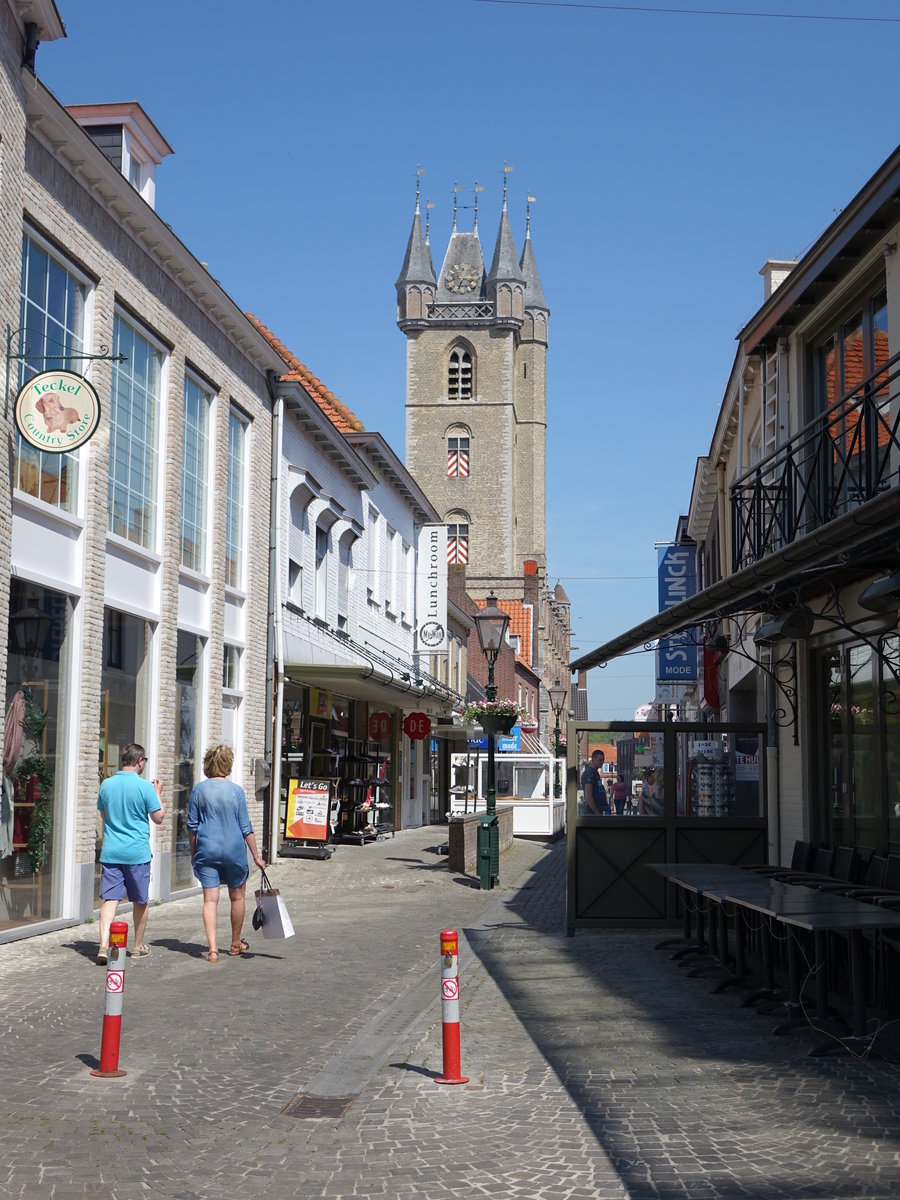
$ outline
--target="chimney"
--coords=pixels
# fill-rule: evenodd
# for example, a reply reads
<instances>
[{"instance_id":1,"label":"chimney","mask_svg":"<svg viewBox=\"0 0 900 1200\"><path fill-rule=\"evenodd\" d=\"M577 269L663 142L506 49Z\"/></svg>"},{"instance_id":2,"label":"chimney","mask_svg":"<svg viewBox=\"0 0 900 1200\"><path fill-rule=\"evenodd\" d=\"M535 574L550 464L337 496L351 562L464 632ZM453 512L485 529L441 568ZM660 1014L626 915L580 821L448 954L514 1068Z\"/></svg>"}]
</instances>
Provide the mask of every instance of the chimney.
<instances>
[{"instance_id":1,"label":"chimney","mask_svg":"<svg viewBox=\"0 0 900 1200\"><path fill-rule=\"evenodd\" d=\"M536 614L538 609L539 595L539 584L538 565L535 560L525 560L523 564L523 600L525 604L532 605Z\"/></svg>"},{"instance_id":2,"label":"chimney","mask_svg":"<svg viewBox=\"0 0 900 1200\"><path fill-rule=\"evenodd\" d=\"M781 260L769 259L759 271L764 280L764 299L768 300L773 293L781 284L796 265L796 260Z\"/></svg>"}]
</instances>

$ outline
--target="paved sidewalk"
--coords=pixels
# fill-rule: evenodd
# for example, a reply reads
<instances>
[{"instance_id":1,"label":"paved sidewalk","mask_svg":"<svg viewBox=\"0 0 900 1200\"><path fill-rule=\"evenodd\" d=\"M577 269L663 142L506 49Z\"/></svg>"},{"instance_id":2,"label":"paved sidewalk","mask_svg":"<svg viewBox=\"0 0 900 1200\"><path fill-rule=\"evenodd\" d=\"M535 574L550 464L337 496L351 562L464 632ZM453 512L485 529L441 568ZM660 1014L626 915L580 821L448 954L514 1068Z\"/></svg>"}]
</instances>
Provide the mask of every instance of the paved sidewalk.
<instances>
[{"instance_id":1,"label":"paved sidewalk","mask_svg":"<svg viewBox=\"0 0 900 1200\"><path fill-rule=\"evenodd\" d=\"M0 1120L0 1195L22 1197L180 1198L268 1197L527 1198L531 1200L700 1197L831 1200L896 1197L900 1192L900 1069L875 1059L806 1058L814 1034L771 1037L774 1020L740 1008L737 994L710 995L710 980L690 978L655 947L659 933L609 932L563 936L564 849L517 842L501 861L501 887L487 894L450 871L435 849L444 832L426 828L366 847L341 846L329 863L293 861L272 870L295 920L296 938L268 943L250 930L251 954L205 962L199 897L153 908L147 936L154 953L127 968L120 1080L97 1080L88 1075L99 1051L104 971L93 963L97 926L87 925L0 947L5 1075ZM468 1085L442 1088L433 1082L441 1067L438 932L453 925L462 933L462 1066ZM225 903L221 904L220 927L227 947Z\"/></svg>"}]
</instances>

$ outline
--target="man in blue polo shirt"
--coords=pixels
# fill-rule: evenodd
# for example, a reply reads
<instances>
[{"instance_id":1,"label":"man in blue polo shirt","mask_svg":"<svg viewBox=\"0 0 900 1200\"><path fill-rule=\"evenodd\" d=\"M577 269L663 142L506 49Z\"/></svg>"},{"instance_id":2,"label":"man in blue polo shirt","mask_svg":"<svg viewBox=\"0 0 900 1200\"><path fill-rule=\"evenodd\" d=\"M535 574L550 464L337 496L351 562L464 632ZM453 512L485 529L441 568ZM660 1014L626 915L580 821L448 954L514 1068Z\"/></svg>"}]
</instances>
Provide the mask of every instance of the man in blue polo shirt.
<instances>
[{"instance_id":1,"label":"man in blue polo shirt","mask_svg":"<svg viewBox=\"0 0 900 1200\"><path fill-rule=\"evenodd\" d=\"M127 896L133 906L134 939L132 957L144 957L151 952L144 942L148 911L151 854L148 819L158 826L163 822L165 811L160 799L161 785L157 778L150 783L140 777L147 760L143 746L128 743L122 751L120 770L101 784L97 805L104 822L101 862L100 944L97 957L98 963L107 964L110 927L119 902Z\"/></svg>"}]
</instances>

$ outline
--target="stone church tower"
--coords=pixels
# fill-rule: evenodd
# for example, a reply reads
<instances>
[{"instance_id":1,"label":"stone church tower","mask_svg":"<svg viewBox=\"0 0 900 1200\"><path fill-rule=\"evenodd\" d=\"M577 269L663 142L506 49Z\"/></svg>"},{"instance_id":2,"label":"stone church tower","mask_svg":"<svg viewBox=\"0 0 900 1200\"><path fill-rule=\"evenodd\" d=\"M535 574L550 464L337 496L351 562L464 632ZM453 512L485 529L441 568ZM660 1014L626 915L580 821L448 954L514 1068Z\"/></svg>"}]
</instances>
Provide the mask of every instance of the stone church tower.
<instances>
[{"instance_id":1,"label":"stone church tower","mask_svg":"<svg viewBox=\"0 0 900 1200\"><path fill-rule=\"evenodd\" d=\"M516 253L504 192L503 208L490 266L486 272L476 212L473 231L459 231L454 211L453 229L440 271L436 275L417 204L403 266L396 284L398 325L407 338L406 465L450 527L450 560L467 564L468 587L472 595L521 595L524 562L536 563L538 575L545 576L546 362L549 311L542 289L532 248L529 220L521 258Z\"/></svg>"}]
</instances>

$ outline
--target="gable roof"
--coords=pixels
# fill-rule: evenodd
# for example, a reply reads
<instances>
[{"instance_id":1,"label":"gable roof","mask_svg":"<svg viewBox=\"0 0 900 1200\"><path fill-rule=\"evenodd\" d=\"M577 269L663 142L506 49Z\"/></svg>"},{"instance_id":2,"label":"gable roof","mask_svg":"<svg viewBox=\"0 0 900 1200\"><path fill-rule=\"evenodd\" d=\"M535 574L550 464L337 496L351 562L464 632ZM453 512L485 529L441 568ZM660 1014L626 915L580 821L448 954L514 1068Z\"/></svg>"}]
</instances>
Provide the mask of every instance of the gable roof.
<instances>
[{"instance_id":1,"label":"gable roof","mask_svg":"<svg viewBox=\"0 0 900 1200\"><path fill-rule=\"evenodd\" d=\"M519 637L518 650L514 653L517 660L530 669L532 668L532 617L531 606L518 599L496 599L497 606L509 615L510 620L509 624L508 635ZM476 599L475 602L480 609L486 607L487 599Z\"/></svg>"},{"instance_id":2,"label":"gable roof","mask_svg":"<svg viewBox=\"0 0 900 1200\"><path fill-rule=\"evenodd\" d=\"M284 361L289 369L280 377L284 380L298 382L316 403L336 428L343 433L347 433L364 430L364 426L354 413L341 402L267 327L252 314L248 312L246 316L253 326L257 329Z\"/></svg>"}]
</instances>

